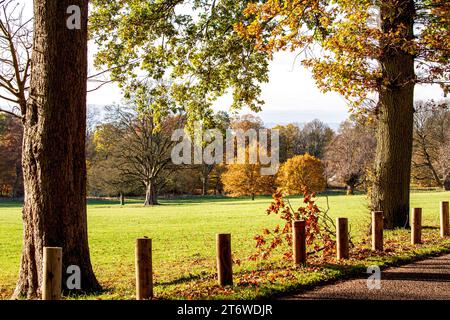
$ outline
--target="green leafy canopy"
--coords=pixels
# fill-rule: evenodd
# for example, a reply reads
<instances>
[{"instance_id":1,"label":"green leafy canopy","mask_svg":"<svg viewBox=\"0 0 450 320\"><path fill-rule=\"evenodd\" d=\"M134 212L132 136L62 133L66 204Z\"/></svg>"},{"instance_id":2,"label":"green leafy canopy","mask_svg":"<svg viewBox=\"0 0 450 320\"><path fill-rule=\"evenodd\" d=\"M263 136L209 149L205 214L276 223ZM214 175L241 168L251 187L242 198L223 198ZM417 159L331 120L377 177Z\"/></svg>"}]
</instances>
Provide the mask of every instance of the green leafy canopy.
<instances>
[{"instance_id":1,"label":"green leafy canopy","mask_svg":"<svg viewBox=\"0 0 450 320\"><path fill-rule=\"evenodd\" d=\"M260 110L262 104L260 84L268 81L268 55L256 49L254 39L243 39L235 30L233 26L238 22L245 20L243 12L250 1L220 0L196 0L192 1L174 0L127 0L91 0L92 10L90 21L91 35L98 47L95 62L96 66L111 69L111 79L119 83L124 92L126 99L142 88L149 88L148 82L152 82L150 95L153 96L151 107L156 110L169 110L180 109L187 112L189 120L203 119L211 114L211 107L216 100L231 90L233 98L231 109L247 107L255 111Z\"/></svg>"}]
</instances>

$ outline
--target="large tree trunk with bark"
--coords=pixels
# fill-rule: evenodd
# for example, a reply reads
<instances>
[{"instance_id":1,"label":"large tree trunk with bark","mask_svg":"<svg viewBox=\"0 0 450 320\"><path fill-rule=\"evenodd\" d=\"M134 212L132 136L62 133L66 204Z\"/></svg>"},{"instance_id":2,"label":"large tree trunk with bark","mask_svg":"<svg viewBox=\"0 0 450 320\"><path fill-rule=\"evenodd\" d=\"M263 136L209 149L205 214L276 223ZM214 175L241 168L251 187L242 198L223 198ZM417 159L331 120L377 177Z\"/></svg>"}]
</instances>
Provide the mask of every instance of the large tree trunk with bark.
<instances>
[{"instance_id":1,"label":"large tree trunk with bark","mask_svg":"<svg viewBox=\"0 0 450 320\"><path fill-rule=\"evenodd\" d=\"M415 76L413 55L386 44L383 50L383 55L379 62L382 68L383 80L379 93L377 143L375 166L375 178L371 193L372 209L383 211L385 219L385 228L389 229L409 227L410 187L413 132L414 98L414 86ZM403 0L399 1L385 0L381 4L382 30L386 33L397 30L400 25L405 26L404 38L413 39L414 0Z\"/></svg>"},{"instance_id":2,"label":"large tree trunk with bark","mask_svg":"<svg viewBox=\"0 0 450 320\"><path fill-rule=\"evenodd\" d=\"M151 182L146 186L146 193L144 206L151 206L158 205L157 195L157 191L155 183Z\"/></svg>"},{"instance_id":3,"label":"large tree trunk with bark","mask_svg":"<svg viewBox=\"0 0 450 320\"><path fill-rule=\"evenodd\" d=\"M55 246L63 248L63 290L66 290L67 266L76 265L81 269L81 292L99 290L99 285L93 272L89 254L86 209L86 174L85 151L87 58L87 25L88 1L78 0L34 0L34 49L32 59L32 73L29 98L24 123L23 158L25 197L23 212L24 235L19 277L14 297L38 298L41 294L43 251L43 246ZM78 5L81 10L81 29L69 30L66 25L67 8L72 5Z\"/></svg>"}]
</instances>

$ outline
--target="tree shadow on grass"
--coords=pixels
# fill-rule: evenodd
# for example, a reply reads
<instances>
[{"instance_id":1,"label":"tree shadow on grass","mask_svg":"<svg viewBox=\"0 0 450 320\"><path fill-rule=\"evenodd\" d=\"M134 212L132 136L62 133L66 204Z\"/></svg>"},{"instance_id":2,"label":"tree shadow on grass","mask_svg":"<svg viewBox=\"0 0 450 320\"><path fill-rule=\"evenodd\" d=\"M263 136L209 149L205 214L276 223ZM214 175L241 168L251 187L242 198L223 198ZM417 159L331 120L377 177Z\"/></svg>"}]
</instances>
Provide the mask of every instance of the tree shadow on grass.
<instances>
[{"instance_id":1,"label":"tree shadow on grass","mask_svg":"<svg viewBox=\"0 0 450 320\"><path fill-rule=\"evenodd\" d=\"M429 230L439 230L440 228L441 227L431 226L422 226L422 229Z\"/></svg>"},{"instance_id":2,"label":"tree shadow on grass","mask_svg":"<svg viewBox=\"0 0 450 320\"><path fill-rule=\"evenodd\" d=\"M98 296L103 295L107 295L114 294L115 290L117 290L113 287L110 287L106 285L103 285L100 289L96 290L63 290L62 293L64 299L67 300L81 300L86 299L90 300Z\"/></svg>"},{"instance_id":3,"label":"tree shadow on grass","mask_svg":"<svg viewBox=\"0 0 450 320\"><path fill-rule=\"evenodd\" d=\"M0 208L22 208L23 204L23 201L15 200L4 199L0 199Z\"/></svg>"},{"instance_id":4,"label":"tree shadow on grass","mask_svg":"<svg viewBox=\"0 0 450 320\"><path fill-rule=\"evenodd\" d=\"M163 281L161 282L157 281L153 284L160 286L167 286L181 284L186 283L192 281L200 280L211 279L215 276L214 275L205 271L198 274L191 274L184 276L168 281Z\"/></svg>"}]
</instances>

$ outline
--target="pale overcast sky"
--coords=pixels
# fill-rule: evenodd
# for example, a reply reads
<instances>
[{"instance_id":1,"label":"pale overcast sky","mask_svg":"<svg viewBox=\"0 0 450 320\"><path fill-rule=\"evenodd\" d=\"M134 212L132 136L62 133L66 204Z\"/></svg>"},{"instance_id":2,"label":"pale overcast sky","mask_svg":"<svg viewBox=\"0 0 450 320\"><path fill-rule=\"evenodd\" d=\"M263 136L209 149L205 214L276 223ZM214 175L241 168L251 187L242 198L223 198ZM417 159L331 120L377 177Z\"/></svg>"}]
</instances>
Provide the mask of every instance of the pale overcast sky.
<instances>
[{"instance_id":1,"label":"pale overcast sky","mask_svg":"<svg viewBox=\"0 0 450 320\"><path fill-rule=\"evenodd\" d=\"M305 122L318 118L326 122L338 123L346 119L347 115L347 110L345 102L337 93L323 94L317 89L311 77L310 72L298 65L293 66L295 54L280 53L275 56L270 68L270 82L263 85L263 94L262 96L266 103L262 111L258 114L266 123L276 123ZM115 85L109 85L88 95L88 103L98 105L109 104L115 102L120 102L121 96L120 89ZM215 110L227 110L231 103L231 99L228 95L219 99L215 105ZM242 113L248 113L248 110L243 110Z\"/></svg>"},{"instance_id":2,"label":"pale overcast sky","mask_svg":"<svg viewBox=\"0 0 450 320\"><path fill-rule=\"evenodd\" d=\"M300 66L298 62L294 65L295 53L278 53L270 65L270 82L263 85L263 97L265 104L262 111L258 114L266 124L290 123L294 122L303 123L315 119L319 119L334 126L345 120L348 116L348 109L345 101L338 93L330 93L324 94L319 91L308 70ZM105 105L115 102L119 103L121 99L120 89L115 85L108 85L99 90L88 94L88 104ZM441 90L437 87L427 86L416 86L416 99L433 99L438 100L444 97ZM226 96L219 99L215 105L215 110L227 110L231 103L231 98ZM247 109L241 113L250 113Z\"/></svg>"},{"instance_id":3,"label":"pale overcast sky","mask_svg":"<svg viewBox=\"0 0 450 320\"><path fill-rule=\"evenodd\" d=\"M301 67L298 62L294 66L295 53L277 53L270 65L270 82L263 85L263 93L262 97L266 103L259 115L267 125L293 123L291 122L302 123L315 119L319 119L334 126L346 119L348 115L347 107L344 99L336 93L323 94L317 88L309 71ZM96 91L88 94L88 104L105 105L121 102L122 96L119 88L114 84L109 84ZM416 99L433 99L438 100L444 97L441 90L437 87L427 86L416 86ZM215 105L215 110L227 110L231 103L229 97L221 97ZM32 0L18 0L19 3L26 3L26 15L32 15ZM95 49L91 43L90 48L90 58L91 62ZM96 73L91 66L91 73ZM248 109L241 112L248 113Z\"/></svg>"}]
</instances>

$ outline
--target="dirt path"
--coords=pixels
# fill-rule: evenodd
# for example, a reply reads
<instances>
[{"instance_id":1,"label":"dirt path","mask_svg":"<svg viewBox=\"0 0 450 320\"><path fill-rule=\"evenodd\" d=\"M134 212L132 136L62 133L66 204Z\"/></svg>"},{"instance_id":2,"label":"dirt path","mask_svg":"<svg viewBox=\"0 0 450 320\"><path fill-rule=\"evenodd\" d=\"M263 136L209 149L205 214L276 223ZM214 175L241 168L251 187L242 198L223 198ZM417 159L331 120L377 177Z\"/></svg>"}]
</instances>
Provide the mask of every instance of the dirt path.
<instances>
[{"instance_id":1,"label":"dirt path","mask_svg":"<svg viewBox=\"0 0 450 320\"><path fill-rule=\"evenodd\" d=\"M424 299L428 300L441 299L450 300L450 255L444 255L444 256L432 258L396 268L392 268L381 271L381 288L369 290L367 285L369 274L363 278L338 282L334 284L316 288L314 290L302 292L296 295L285 298L289 300L308 299L312 300L333 299L396 300L407 300Z\"/></svg>"}]
</instances>

